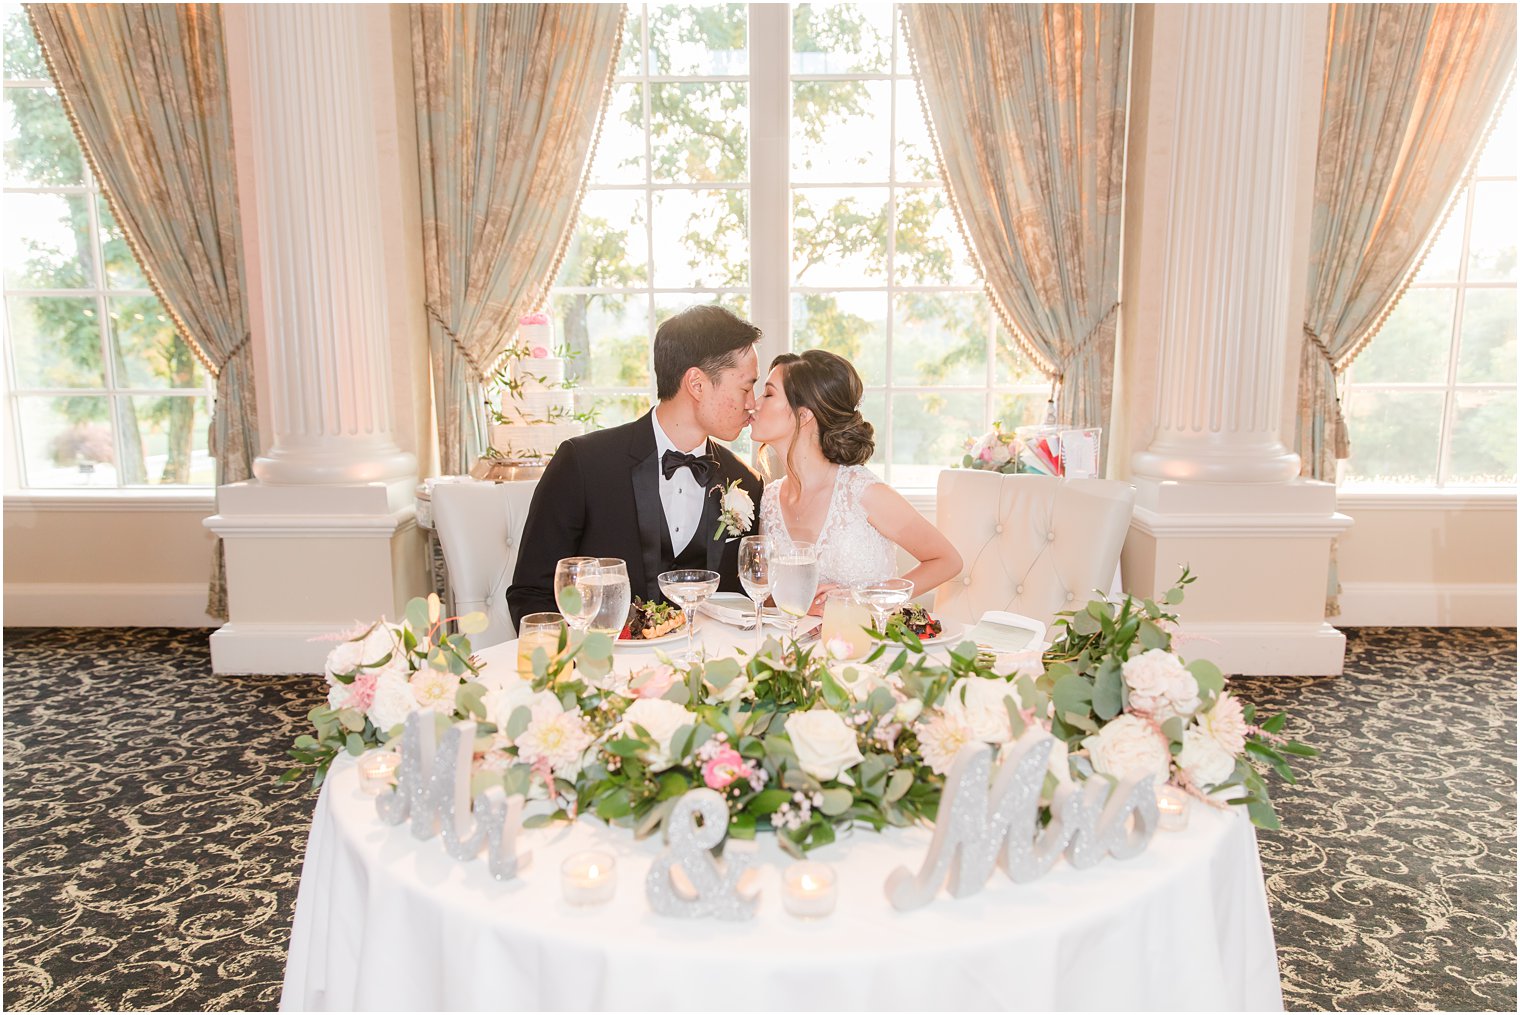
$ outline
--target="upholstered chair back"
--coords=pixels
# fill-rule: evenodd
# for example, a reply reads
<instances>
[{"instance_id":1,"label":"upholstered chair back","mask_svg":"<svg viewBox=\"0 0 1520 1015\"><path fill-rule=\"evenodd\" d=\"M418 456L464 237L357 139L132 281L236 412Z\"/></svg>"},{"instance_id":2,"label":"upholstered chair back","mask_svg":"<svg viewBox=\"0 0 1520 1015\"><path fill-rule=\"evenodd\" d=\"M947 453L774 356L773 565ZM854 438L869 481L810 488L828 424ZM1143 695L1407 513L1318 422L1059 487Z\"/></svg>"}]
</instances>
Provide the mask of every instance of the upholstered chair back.
<instances>
[{"instance_id":1,"label":"upholstered chair back","mask_svg":"<svg viewBox=\"0 0 1520 1015\"><path fill-rule=\"evenodd\" d=\"M470 637L472 648L480 648L516 638L504 595L512 580L522 534L536 481L501 483L439 483L432 492L433 519L447 565L453 608L458 616L479 610L487 615L490 624L485 631Z\"/></svg>"},{"instance_id":2,"label":"upholstered chair back","mask_svg":"<svg viewBox=\"0 0 1520 1015\"><path fill-rule=\"evenodd\" d=\"M939 476L935 522L954 544L964 561L960 575L938 588L934 612L944 619L973 624L989 609L1020 614L1050 625L1059 611L1072 609L1110 589L1130 522L1134 498L1134 489L1124 482L1094 479L1070 480L1034 475L1010 475L963 469L945 469Z\"/></svg>"}]
</instances>

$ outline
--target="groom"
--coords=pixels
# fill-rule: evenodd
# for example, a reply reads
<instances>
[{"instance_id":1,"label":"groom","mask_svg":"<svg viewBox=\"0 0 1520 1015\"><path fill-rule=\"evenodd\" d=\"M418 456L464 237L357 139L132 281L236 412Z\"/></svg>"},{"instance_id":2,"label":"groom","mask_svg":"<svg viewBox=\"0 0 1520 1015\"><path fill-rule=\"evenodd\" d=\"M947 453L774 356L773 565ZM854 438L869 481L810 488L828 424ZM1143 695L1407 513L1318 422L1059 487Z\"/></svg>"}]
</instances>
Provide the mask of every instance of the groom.
<instances>
[{"instance_id":1,"label":"groom","mask_svg":"<svg viewBox=\"0 0 1520 1015\"><path fill-rule=\"evenodd\" d=\"M755 507L744 535L756 532L762 482L750 468L711 438L731 442L748 425L755 406L759 329L720 306L694 306L666 320L657 330L653 351L659 405L637 421L567 440L553 455L534 493L507 602L515 624L533 612L556 612L552 580L558 560L573 556L615 557L625 560L633 596L661 601L658 574L681 567L718 571L723 591L742 591L737 578L738 535L720 526L720 500L731 482L737 481Z\"/></svg>"}]
</instances>

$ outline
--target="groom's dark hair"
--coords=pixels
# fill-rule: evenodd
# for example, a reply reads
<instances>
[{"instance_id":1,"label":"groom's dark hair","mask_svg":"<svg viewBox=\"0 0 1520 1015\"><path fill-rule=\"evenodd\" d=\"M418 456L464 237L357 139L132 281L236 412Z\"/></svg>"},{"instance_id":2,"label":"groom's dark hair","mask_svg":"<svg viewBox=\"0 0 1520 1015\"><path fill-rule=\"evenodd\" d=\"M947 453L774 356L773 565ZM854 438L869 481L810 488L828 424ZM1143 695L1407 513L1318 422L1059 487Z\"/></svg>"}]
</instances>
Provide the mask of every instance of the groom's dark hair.
<instances>
[{"instance_id":1,"label":"groom's dark hair","mask_svg":"<svg viewBox=\"0 0 1520 1015\"><path fill-rule=\"evenodd\" d=\"M735 365L735 354L756 344L761 338L760 328L718 305L699 305L690 307L670 317L658 327L654 341L653 354L658 399L663 402L676 394L687 371L694 366L715 379L725 370Z\"/></svg>"}]
</instances>

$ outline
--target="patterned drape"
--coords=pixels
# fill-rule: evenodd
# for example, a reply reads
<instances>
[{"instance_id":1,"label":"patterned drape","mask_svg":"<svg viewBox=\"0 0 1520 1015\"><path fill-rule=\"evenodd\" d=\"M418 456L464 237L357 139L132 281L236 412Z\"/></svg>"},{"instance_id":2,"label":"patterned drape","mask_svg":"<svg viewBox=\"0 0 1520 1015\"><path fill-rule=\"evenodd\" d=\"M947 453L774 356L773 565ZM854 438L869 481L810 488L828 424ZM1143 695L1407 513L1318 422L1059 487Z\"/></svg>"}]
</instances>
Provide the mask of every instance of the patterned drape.
<instances>
[{"instance_id":1,"label":"patterned drape","mask_svg":"<svg viewBox=\"0 0 1520 1015\"><path fill-rule=\"evenodd\" d=\"M612 4L440 4L411 6L411 16L430 343L442 472L464 473L485 449L483 382L514 336L518 317L541 306L570 237L620 45L624 7Z\"/></svg>"},{"instance_id":2,"label":"patterned drape","mask_svg":"<svg viewBox=\"0 0 1520 1015\"><path fill-rule=\"evenodd\" d=\"M29 4L28 11L76 135L138 262L176 327L217 381L211 440L218 485L248 479L259 448L253 369L246 310L231 118L220 10L214 4ZM217 540L206 612L227 617L223 548Z\"/></svg>"},{"instance_id":3,"label":"patterned drape","mask_svg":"<svg viewBox=\"0 0 1520 1015\"><path fill-rule=\"evenodd\" d=\"M1034 362L1061 383L1060 420L1069 425L1103 425L1111 403L1120 278L1120 248L1132 6L1127 4L917 4L904 7L904 25L952 205L983 275L988 296L1004 324Z\"/></svg>"},{"instance_id":4,"label":"patterned drape","mask_svg":"<svg viewBox=\"0 0 1520 1015\"><path fill-rule=\"evenodd\" d=\"M1349 440L1336 396L1336 377L1366 347L1400 299L1444 221L1509 86L1515 63L1516 10L1513 4L1333 4L1331 8L1316 173L1306 309L1299 386L1298 448L1306 476L1334 482L1336 459L1349 456Z\"/></svg>"}]
</instances>

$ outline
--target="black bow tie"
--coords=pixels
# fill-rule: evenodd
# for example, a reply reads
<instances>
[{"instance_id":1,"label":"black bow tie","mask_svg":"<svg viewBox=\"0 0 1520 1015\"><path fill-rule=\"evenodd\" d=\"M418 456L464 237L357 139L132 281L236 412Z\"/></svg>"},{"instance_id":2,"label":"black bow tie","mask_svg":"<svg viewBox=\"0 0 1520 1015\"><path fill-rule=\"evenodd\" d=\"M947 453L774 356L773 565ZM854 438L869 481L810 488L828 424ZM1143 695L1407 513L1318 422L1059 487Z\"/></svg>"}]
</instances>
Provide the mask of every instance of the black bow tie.
<instances>
[{"instance_id":1,"label":"black bow tie","mask_svg":"<svg viewBox=\"0 0 1520 1015\"><path fill-rule=\"evenodd\" d=\"M701 485L706 485L713 463L708 457L701 457L672 450L667 450L662 454L661 463L664 478L669 479L682 468L689 468L696 482Z\"/></svg>"}]
</instances>

